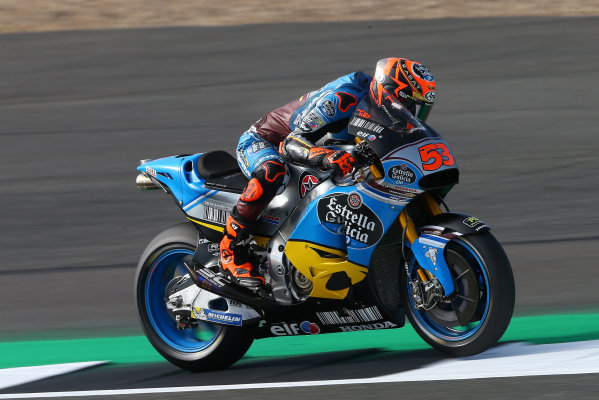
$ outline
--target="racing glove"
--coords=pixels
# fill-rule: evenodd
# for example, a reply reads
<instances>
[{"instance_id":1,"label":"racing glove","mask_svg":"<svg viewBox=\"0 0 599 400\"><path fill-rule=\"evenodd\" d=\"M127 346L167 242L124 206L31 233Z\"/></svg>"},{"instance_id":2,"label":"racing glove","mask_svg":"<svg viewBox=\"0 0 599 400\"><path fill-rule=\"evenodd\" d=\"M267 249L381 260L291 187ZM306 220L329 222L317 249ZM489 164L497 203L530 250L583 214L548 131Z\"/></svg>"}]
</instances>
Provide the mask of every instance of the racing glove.
<instances>
[{"instance_id":1,"label":"racing glove","mask_svg":"<svg viewBox=\"0 0 599 400\"><path fill-rule=\"evenodd\" d=\"M325 157L322 158L322 166L326 169L333 170L335 174L343 176L352 172L356 164L356 159L352 154L342 150L338 150L330 153Z\"/></svg>"},{"instance_id":2,"label":"racing glove","mask_svg":"<svg viewBox=\"0 0 599 400\"><path fill-rule=\"evenodd\" d=\"M351 173L357 162L354 156L346 151L314 146L311 142L292 134L287 137L283 143L281 143L279 151L283 159L310 165L314 167L320 167L324 169L333 170L335 174L340 175Z\"/></svg>"}]
</instances>

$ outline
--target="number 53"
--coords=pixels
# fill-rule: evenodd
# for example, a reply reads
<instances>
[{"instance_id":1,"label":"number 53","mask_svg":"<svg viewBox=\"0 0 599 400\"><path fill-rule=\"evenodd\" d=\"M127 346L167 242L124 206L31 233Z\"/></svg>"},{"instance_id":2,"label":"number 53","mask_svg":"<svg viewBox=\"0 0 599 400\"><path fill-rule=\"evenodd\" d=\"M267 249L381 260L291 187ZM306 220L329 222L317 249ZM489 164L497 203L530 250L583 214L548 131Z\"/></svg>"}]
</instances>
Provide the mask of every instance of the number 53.
<instances>
[{"instance_id":1,"label":"number 53","mask_svg":"<svg viewBox=\"0 0 599 400\"><path fill-rule=\"evenodd\" d=\"M442 143L431 143L418 148L422 163L423 169L427 171L433 171L439 168L443 165L448 166L453 166L455 163L453 156L446 145Z\"/></svg>"}]
</instances>

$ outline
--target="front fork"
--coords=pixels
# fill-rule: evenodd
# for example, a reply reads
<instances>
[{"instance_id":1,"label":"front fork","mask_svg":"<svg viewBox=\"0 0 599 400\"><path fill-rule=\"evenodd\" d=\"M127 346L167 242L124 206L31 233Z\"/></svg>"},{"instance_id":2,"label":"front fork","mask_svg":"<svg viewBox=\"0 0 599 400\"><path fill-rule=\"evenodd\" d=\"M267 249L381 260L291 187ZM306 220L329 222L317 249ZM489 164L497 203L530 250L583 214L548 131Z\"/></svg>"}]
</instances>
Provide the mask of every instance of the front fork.
<instances>
[{"instance_id":1,"label":"front fork","mask_svg":"<svg viewBox=\"0 0 599 400\"><path fill-rule=\"evenodd\" d=\"M439 236L431 234L423 234L419 233L408 213L405 207L399 217L400 222L402 229L405 233L406 243L410 248L419 265L417 272L419 278L427 292L434 291L438 291L437 285L442 286L443 296L450 296L454 291L454 285L450 270L445 260L444 251L449 239ZM438 204L429 193L421 194L425 212L432 216L443 213ZM423 293L422 299L424 303L428 303L425 299L425 293Z\"/></svg>"}]
</instances>

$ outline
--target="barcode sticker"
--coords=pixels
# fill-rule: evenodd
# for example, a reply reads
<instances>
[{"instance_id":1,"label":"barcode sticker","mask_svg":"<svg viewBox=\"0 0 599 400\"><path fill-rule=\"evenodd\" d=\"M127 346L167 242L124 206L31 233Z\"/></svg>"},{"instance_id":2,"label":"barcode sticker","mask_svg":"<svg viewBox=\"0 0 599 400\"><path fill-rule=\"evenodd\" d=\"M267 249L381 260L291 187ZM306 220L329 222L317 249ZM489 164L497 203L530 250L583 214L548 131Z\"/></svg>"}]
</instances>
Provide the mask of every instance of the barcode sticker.
<instances>
[{"instance_id":1,"label":"barcode sticker","mask_svg":"<svg viewBox=\"0 0 599 400\"><path fill-rule=\"evenodd\" d=\"M363 323L382 320L383 318L376 306L366 308L353 310L344 308L343 311L344 316L340 316L338 311L322 312L317 312L316 315L321 322L326 325L339 325Z\"/></svg>"},{"instance_id":2,"label":"barcode sticker","mask_svg":"<svg viewBox=\"0 0 599 400\"><path fill-rule=\"evenodd\" d=\"M381 133L384 129L384 127L374 122L359 118L355 118L351 121L351 125L377 133Z\"/></svg>"},{"instance_id":3,"label":"barcode sticker","mask_svg":"<svg viewBox=\"0 0 599 400\"><path fill-rule=\"evenodd\" d=\"M228 214L227 211L208 206L204 206L203 219L217 223L225 225Z\"/></svg>"}]
</instances>

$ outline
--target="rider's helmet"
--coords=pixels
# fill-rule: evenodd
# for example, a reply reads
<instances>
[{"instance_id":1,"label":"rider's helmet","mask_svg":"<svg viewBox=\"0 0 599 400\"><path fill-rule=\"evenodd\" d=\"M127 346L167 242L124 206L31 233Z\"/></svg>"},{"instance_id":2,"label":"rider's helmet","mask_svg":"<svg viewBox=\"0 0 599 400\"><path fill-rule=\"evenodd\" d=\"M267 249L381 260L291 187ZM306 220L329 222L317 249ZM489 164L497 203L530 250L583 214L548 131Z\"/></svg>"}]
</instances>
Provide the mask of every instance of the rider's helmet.
<instances>
[{"instance_id":1,"label":"rider's helmet","mask_svg":"<svg viewBox=\"0 0 599 400\"><path fill-rule=\"evenodd\" d=\"M398 101L416 117L421 121L426 121L435 100L435 78L423 64L403 58L386 58L378 61L376 67L375 73L370 88L370 95L379 108L387 100L394 102Z\"/></svg>"}]
</instances>

